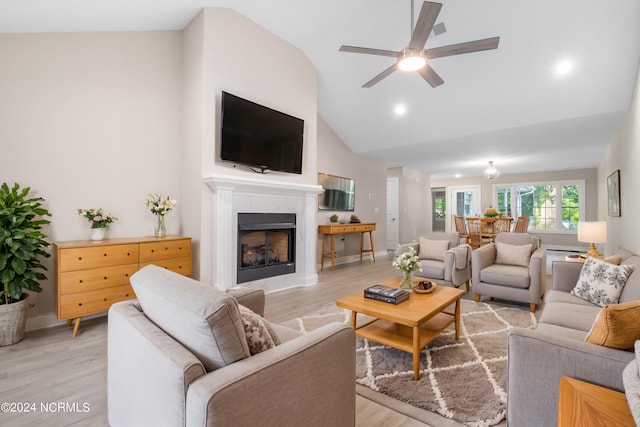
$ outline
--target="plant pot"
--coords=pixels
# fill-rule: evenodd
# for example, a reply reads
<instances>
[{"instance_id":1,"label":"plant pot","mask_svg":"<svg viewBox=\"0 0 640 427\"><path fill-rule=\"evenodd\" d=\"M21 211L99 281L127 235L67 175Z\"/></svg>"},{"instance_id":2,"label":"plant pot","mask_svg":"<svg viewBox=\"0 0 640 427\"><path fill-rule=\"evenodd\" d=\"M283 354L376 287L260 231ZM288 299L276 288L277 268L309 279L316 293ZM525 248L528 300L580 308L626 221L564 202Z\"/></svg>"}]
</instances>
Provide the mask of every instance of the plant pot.
<instances>
[{"instance_id":1,"label":"plant pot","mask_svg":"<svg viewBox=\"0 0 640 427\"><path fill-rule=\"evenodd\" d=\"M96 241L100 241L104 239L105 237L106 232L106 228L92 228L91 231L91 237L90 235L91 240Z\"/></svg>"},{"instance_id":2,"label":"plant pot","mask_svg":"<svg viewBox=\"0 0 640 427\"><path fill-rule=\"evenodd\" d=\"M0 346L5 346L17 343L23 339L27 317L27 312L29 304L29 295L25 293L19 301L14 303L0 305Z\"/></svg>"}]
</instances>

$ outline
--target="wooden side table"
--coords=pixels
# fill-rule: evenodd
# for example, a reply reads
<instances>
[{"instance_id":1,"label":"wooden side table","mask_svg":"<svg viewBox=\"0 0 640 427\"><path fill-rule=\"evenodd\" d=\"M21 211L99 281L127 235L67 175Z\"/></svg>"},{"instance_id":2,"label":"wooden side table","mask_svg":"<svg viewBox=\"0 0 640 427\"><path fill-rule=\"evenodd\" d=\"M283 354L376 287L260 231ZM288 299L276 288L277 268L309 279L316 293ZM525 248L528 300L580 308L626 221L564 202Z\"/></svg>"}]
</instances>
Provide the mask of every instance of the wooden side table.
<instances>
[{"instance_id":1,"label":"wooden side table","mask_svg":"<svg viewBox=\"0 0 640 427\"><path fill-rule=\"evenodd\" d=\"M627 427L635 427L636 425L631 414L626 397L624 393L568 377L560 377L558 416L558 427Z\"/></svg>"},{"instance_id":2,"label":"wooden side table","mask_svg":"<svg viewBox=\"0 0 640 427\"><path fill-rule=\"evenodd\" d=\"M321 270L323 270L325 259L327 258L331 260L331 269L334 270L335 262L335 248L334 235L345 234L360 233L360 260L362 263L363 254L367 253L371 253L373 261L375 262L375 255L372 234L376 227L376 223L352 223L348 224L336 224L320 225L317 230L322 237ZM365 249L364 237L364 233L369 233L369 239L370 249ZM330 247L330 251L327 253L326 244L327 238L329 238Z\"/></svg>"}]
</instances>

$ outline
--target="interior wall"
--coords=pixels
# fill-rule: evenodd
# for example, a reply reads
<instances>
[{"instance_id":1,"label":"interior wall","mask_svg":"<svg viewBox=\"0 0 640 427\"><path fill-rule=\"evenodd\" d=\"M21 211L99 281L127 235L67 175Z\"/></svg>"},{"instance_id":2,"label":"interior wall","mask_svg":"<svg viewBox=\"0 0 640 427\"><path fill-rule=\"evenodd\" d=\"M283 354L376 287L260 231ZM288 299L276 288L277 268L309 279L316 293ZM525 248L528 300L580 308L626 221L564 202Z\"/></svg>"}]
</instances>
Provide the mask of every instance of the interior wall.
<instances>
[{"instance_id":1,"label":"interior wall","mask_svg":"<svg viewBox=\"0 0 640 427\"><path fill-rule=\"evenodd\" d=\"M167 215L167 229L170 234L181 233L181 216L184 208L179 183L180 179L181 31L152 32L0 34L0 94L0 139L2 146L0 161L0 180L30 186L33 195L46 198L45 206L52 214L50 226L44 230L50 242L89 239L89 222L77 214L77 208L104 208L119 218L110 228L110 237L132 237L152 234L155 218L147 209L144 202L148 193L161 192L178 200L177 208ZM32 329L57 323L54 257L45 260L48 279L41 282L44 292L34 295L27 328Z\"/></svg>"},{"instance_id":2,"label":"interior wall","mask_svg":"<svg viewBox=\"0 0 640 427\"><path fill-rule=\"evenodd\" d=\"M557 180L585 180L585 206L586 220L595 221L598 217L598 173L596 168L591 169L576 169L572 170L502 175L492 180L482 177L475 177L436 181L431 182L434 187L441 187L475 185L481 185L481 209L483 210L493 203L493 190L495 184L538 182L545 182ZM546 232L537 233L533 232L531 234L539 237L545 246L570 247L584 247L585 243L577 241L577 235ZM455 227L452 223L449 227ZM448 217L452 214L447 212Z\"/></svg>"},{"instance_id":3,"label":"interior wall","mask_svg":"<svg viewBox=\"0 0 640 427\"><path fill-rule=\"evenodd\" d=\"M429 175L422 172L404 167L387 169L387 177L399 177L399 215L398 222L399 233L398 240L399 244L407 243L417 241L420 235L432 231L431 189L432 183Z\"/></svg>"},{"instance_id":4,"label":"interior wall","mask_svg":"<svg viewBox=\"0 0 640 427\"><path fill-rule=\"evenodd\" d=\"M640 210L640 199L637 195L638 183L640 183L640 134L640 68L637 73L635 87L630 108L612 142L607 148L606 152L598 168L598 220L607 221L607 242L604 254L612 254L621 246L640 254L640 228L637 224L637 214ZM607 177L616 170L620 170L620 193L621 217L613 217L608 215L607 188Z\"/></svg>"},{"instance_id":5,"label":"interior wall","mask_svg":"<svg viewBox=\"0 0 640 427\"><path fill-rule=\"evenodd\" d=\"M357 215L362 222L376 222L376 229L373 233L375 252L386 252L386 168L382 163L354 154L350 150L321 117L318 117L318 137L317 166L319 172L355 179L355 203L353 212L329 211L318 211L317 218L318 224L325 224L330 222L329 217L334 214L338 215L341 221L348 223L352 214ZM342 256L359 255L360 245L360 234L353 234L336 237L336 249ZM320 262L322 237L318 236L316 261Z\"/></svg>"},{"instance_id":6,"label":"interior wall","mask_svg":"<svg viewBox=\"0 0 640 427\"><path fill-rule=\"evenodd\" d=\"M182 185L190 196L187 206L194 222L200 226L199 265L198 278L206 282L213 281L212 262L214 256L212 228L213 209L211 192L203 182L203 177L215 174L242 176L254 178L261 177L245 167L219 161L220 109L221 91L225 91L297 117L304 120L303 171L302 175L277 172L268 173L265 179L288 182L292 180L304 184L316 184L317 176L316 156L317 146L317 81L316 71L306 56L299 50L233 10L224 8L206 8L185 28L185 72L195 76L196 83L186 82L184 105L185 123L193 124L198 130L185 130L188 146L187 161L184 172ZM247 64L247 52L251 52L253 65Z\"/></svg>"}]
</instances>

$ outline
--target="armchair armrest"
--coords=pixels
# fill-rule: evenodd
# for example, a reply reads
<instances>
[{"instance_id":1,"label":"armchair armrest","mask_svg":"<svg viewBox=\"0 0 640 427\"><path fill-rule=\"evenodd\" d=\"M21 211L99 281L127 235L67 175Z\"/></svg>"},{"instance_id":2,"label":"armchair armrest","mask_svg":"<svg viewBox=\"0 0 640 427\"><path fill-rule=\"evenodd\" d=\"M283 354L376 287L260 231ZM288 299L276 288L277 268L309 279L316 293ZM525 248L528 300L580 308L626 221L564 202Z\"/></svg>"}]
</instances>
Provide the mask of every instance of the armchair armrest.
<instances>
[{"instance_id":1,"label":"armchair armrest","mask_svg":"<svg viewBox=\"0 0 640 427\"><path fill-rule=\"evenodd\" d=\"M399 255L409 250L409 248L413 248L416 252L417 253L419 253L419 243L417 242L412 242L414 243L399 244L396 249L396 254Z\"/></svg>"},{"instance_id":2,"label":"armchair armrest","mask_svg":"<svg viewBox=\"0 0 640 427\"><path fill-rule=\"evenodd\" d=\"M515 328L510 331L508 338L508 358L507 389L508 393L507 424L511 426L555 426L557 422L558 394L560 376L566 376L620 391L623 391L622 372L628 363L635 358L634 353L600 346L573 339L548 334L535 330Z\"/></svg>"},{"instance_id":3,"label":"armchair armrest","mask_svg":"<svg viewBox=\"0 0 640 427\"><path fill-rule=\"evenodd\" d=\"M226 290L227 294L235 298L238 303L243 305L261 316L264 316L265 300L264 290L258 288L246 287L241 287L237 286Z\"/></svg>"},{"instance_id":4,"label":"armchair armrest","mask_svg":"<svg viewBox=\"0 0 640 427\"><path fill-rule=\"evenodd\" d=\"M552 264L552 289L566 292L570 292L575 286L579 278L583 265L583 263L562 261L554 261Z\"/></svg>"},{"instance_id":5,"label":"armchair armrest","mask_svg":"<svg viewBox=\"0 0 640 427\"><path fill-rule=\"evenodd\" d=\"M546 272L546 257L547 253L545 248L538 248L533 253L530 259L529 267L530 283L530 292L534 295L542 296L545 282Z\"/></svg>"},{"instance_id":6,"label":"armchair armrest","mask_svg":"<svg viewBox=\"0 0 640 427\"><path fill-rule=\"evenodd\" d=\"M496 255L496 248L494 243L490 243L472 251L472 259L471 263L472 267L472 279L473 283L480 283L480 274L481 270L495 263Z\"/></svg>"},{"instance_id":7,"label":"armchair armrest","mask_svg":"<svg viewBox=\"0 0 640 427\"><path fill-rule=\"evenodd\" d=\"M186 426L253 425L258 419L262 425L353 426L355 421L355 333L350 326L333 322L274 348L205 375L192 383L187 392L187 407ZM251 400L239 400L238 395L251 389Z\"/></svg>"}]
</instances>

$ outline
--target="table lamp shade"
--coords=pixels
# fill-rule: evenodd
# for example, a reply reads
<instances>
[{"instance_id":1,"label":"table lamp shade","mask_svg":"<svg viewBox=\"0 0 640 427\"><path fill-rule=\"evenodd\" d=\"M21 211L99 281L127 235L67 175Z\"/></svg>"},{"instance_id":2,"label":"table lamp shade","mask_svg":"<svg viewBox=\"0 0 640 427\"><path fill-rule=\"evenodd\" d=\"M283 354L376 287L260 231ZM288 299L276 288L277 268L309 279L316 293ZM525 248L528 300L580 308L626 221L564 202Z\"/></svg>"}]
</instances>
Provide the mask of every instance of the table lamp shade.
<instances>
[{"instance_id":1,"label":"table lamp shade","mask_svg":"<svg viewBox=\"0 0 640 427\"><path fill-rule=\"evenodd\" d=\"M581 221L578 225L578 241L590 243L590 248L587 255L598 258L602 258L602 256L595 247L594 243L605 243L607 239L607 223L604 221Z\"/></svg>"}]
</instances>

